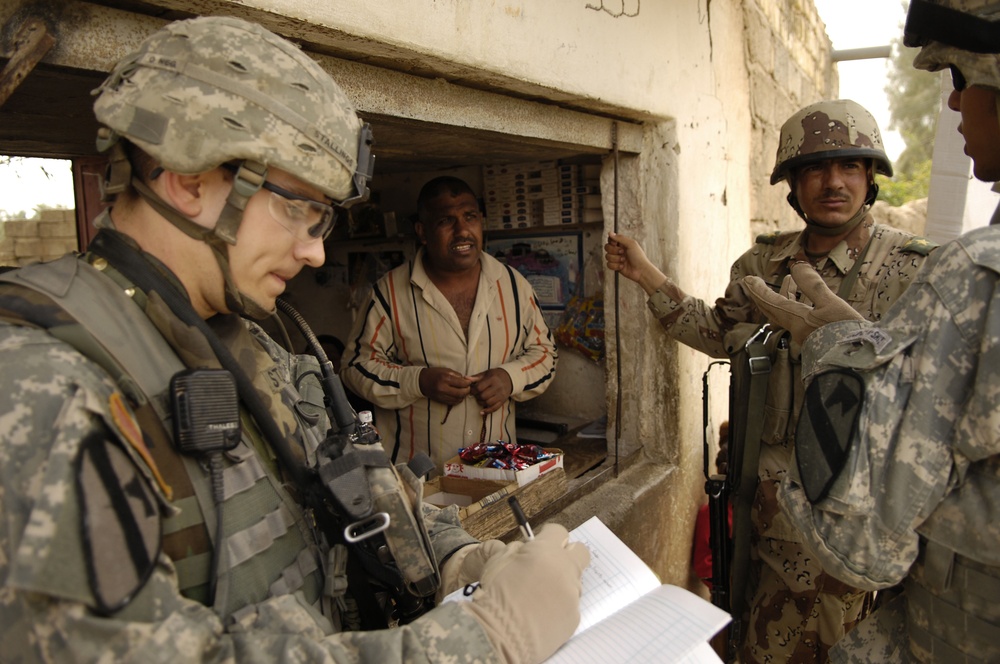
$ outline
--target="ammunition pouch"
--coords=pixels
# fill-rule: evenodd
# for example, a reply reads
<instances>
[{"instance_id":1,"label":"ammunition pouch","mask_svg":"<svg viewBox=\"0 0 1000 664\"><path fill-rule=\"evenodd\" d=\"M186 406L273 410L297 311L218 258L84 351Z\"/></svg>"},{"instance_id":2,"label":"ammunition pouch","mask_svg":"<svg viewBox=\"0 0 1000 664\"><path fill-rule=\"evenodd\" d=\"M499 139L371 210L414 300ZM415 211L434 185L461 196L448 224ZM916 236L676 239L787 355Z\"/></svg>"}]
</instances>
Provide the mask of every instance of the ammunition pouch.
<instances>
[{"instance_id":1,"label":"ammunition pouch","mask_svg":"<svg viewBox=\"0 0 1000 664\"><path fill-rule=\"evenodd\" d=\"M801 399L796 400L796 391L801 392L801 385L796 368L798 358L793 359L789 333L778 329L771 333L765 346L764 351L771 360L771 370L768 375L762 415L761 434L761 441L768 444L783 444L790 439L789 426L795 427L795 404L801 403Z\"/></svg>"},{"instance_id":2,"label":"ammunition pouch","mask_svg":"<svg viewBox=\"0 0 1000 664\"><path fill-rule=\"evenodd\" d=\"M374 428L362 423L354 433L331 434L318 450L316 472L323 488L326 511L333 519L327 533L333 540L342 542L357 555L363 568L390 593L394 602L395 619L402 623L410 622L428 609L440 584L439 570L420 511L422 483L408 467L392 465Z\"/></svg>"},{"instance_id":3,"label":"ammunition pouch","mask_svg":"<svg viewBox=\"0 0 1000 664\"><path fill-rule=\"evenodd\" d=\"M967 664L996 661L1000 651L1000 612L996 607L996 598L1000 592L1000 569L959 555L947 545L921 538L921 553L911 572L903 581L907 602L907 627L912 653L917 661L943 661Z\"/></svg>"}]
</instances>

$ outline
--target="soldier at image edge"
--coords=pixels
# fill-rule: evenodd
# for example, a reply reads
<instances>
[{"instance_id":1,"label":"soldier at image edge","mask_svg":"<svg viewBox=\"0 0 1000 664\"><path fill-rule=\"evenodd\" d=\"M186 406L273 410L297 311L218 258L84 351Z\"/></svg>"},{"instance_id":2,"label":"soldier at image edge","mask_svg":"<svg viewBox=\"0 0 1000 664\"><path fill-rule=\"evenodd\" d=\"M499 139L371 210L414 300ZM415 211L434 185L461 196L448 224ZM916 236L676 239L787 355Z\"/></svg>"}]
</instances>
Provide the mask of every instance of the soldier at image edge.
<instances>
[{"instance_id":1,"label":"soldier at image edge","mask_svg":"<svg viewBox=\"0 0 1000 664\"><path fill-rule=\"evenodd\" d=\"M104 192L113 205L94 221L99 231L84 254L6 272L0 279L0 628L0 662L129 661L212 662L542 662L570 637L578 624L582 572L590 553L557 524L546 524L530 543L478 542L461 528L456 508L440 510L421 502L422 483L407 466L392 467L380 445L329 383L316 357L290 354L252 321L273 314L286 285L304 266L321 266L336 210L366 198L372 170L371 133L339 86L300 48L255 24L229 17L203 17L166 24L118 64L97 91L98 146L111 160ZM342 493L393 513L381 529L353 521ZM440 602L445 594L479 580L470 602ZM331 471L334 454L358 464Z\"/></svg>"},{"instance_id":2,"label":"soldier at image edge","mask_svg":"<svg viewBox=\"0 0 1000 664\"><path fill-rule=\"evenodd\" d=\"M880 590L886 601L830 652L836 662L920 662L963 663L1000 661L1000 411L1000 230L996 212L990 225L967 233L937 250L899 301L879 322L863 322L828 289L807 264L793 266L793 276L816 307L785 300L751 277L745 287L771 319L788 328L804 344L802 376L806 382L806 401L795 442L795 466L780 487L780 502L830 574L860 587ZM903 43L921 47L913 66L930 71L949 70L954 86L947 105L961 114L960 130L977 179L990 183L1000 181L1000 5L992 0L910 0Z\"/></svg>"}]
</instances>

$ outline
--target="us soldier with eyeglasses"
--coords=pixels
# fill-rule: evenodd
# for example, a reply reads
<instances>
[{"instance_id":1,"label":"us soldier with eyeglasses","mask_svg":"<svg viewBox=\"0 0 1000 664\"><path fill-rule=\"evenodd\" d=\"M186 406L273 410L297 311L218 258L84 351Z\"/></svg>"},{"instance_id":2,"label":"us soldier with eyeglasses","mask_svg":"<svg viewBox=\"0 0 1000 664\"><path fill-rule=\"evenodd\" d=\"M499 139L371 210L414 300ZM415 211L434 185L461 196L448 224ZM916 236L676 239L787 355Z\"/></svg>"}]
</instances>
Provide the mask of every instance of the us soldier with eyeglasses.
<instances>
[{"instance_id":1,"label":"us soldier with eyeglasses","mask_svg":"<svg viewBox=\"0 0 1000 664\"><path fill-rule=\"evenodd\" d=\"M967 233L937 250L905 293L879 322L861 322L806 263L794 266L791 273L815 307L785 300L751 277L745 288L770 318L790 330L803 345L804 408L795 439L796 469L785 478L780 491L782 506L828 572L860 588L883 589L881 607L831 651L831 660L842 662L1000 662L1000 407L1000 230L996 213L991 225ZM950 70L954 86L947 105L962 115L959 127L978 180L1000 181L1000 5L991 0L910 0L903 43L921 47L913 66L931 71Z\"/></svg>"},{"instance_id":2,"label":"us soldier with eyeglasses","mask_svg":"<svg viewBox=\"0 0 1000 664\"><path fill-rule=\"evenodd\" d=\"M375 421L394 459L405 461L418 451L428 454L439 468L462 447L499 440L516 444L515 404L545 392L554 377L557 355L552 336L543 318L531 286L519 272L483 252L483 218L476 195L465 181L446 175L427 182L418 195L416 233L422 245L414 260L391 271L375 284L370 301L356 321L343 356L342 379L353 391L376 405Z\"/></svg>"},{"instance_id":3,"label":"us soldier with eyeglasses","mask_svg":"<svg viewBox=\"0 0 1000 664\"><path fill-rule=\"evenodd\" d=\"M342 91L316 62L291 43L256 25L234 18L210 17L169 23L118 64L97 92L98 146L111 157L105 191L114 204L95 221L100 230L85 254L7 272L0 282L0 657L3 662L541 662L571 636L579 621L580 578L590 554L558 525L546 526L531 543L478 542L461 529L455 509L438 510L420 502L420 481L405 467L394 468L374 441L342 431L364 432L350 408L328 409L318 376L322 365L310 356L290 355L250 320L271 313L287 282L305 266L321 266L335 211L365 197L371 170L371 135ZM390 501L381 531L346 519L340 488ZM358 460L361 482L343 483L321 460ZM481 582L471 601L435 604L435 600L473 581ZM350 439L366 452L346 456ZM380 537L374 557L363 543ZM424 572L411 585L408 569Z\"/></svg>"}]
</instances>

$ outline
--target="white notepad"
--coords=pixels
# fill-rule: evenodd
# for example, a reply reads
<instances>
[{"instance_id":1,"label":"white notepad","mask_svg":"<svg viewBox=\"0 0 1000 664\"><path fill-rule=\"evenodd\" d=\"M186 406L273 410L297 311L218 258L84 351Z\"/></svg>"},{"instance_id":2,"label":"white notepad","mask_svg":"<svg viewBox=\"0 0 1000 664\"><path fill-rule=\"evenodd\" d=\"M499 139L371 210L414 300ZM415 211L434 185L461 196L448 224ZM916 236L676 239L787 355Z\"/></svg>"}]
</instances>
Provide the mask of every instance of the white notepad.
<instances>
[{"instance_id":1,"label":"white notepad","mask_svg":"<svg viewBox=\"0 0 1000 664\"><path fill-rule=\"evenodd\" d=\"M547 661L554 664L674 663L691 664L720 661L707 641L730 622L729 614L687 590L660 582L651 569L595 516L570 533L570 540L586 543L591 552L591 565L584 571L581 604L581 624L574 636Z\"/></svg>"},{"instance_id":2,"label":"white notepad","mask_svg":"<svg viewBox=\"0 0 1000 664\"><path fill-rule=\"evenodd\" d=\"M721 662L707 641L730 622L729 614L685 589L661 583L653 571L609 529L596 516L570 532L570 540L585 543L591 552L591 563L582 575L581 622L573 637L545 662L553 664L700 664ZM445 601L469 600L460 589L447 597Z\"/></svg>"}]
</instances>

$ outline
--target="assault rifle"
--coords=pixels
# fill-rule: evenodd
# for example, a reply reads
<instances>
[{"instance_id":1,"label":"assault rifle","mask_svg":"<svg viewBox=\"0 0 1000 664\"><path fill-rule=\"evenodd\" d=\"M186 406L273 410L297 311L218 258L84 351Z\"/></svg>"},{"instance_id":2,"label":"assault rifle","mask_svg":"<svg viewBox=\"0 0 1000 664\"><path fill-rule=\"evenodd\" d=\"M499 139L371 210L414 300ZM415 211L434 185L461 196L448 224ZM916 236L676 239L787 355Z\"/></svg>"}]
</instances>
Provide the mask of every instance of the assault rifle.
<instances>
[{"instance_id":1,"label":"assault rifle","mask_svg":"<svg viewBox=\"0 0 1000 664\"><path fill-rule=\"evenodd\" d=\"M713 604L730 613L729 584L729 571L731 556L731 540L729 530L729 501L727 476L718 472L710 474L709 411L709 375L713 365L725 365L730 363L725 361L712 361L703 374L703 470L706 482L705 489L709 499L710 537L710 549L712 553L712 576L711 599Z\"/></svg>"}]
</instances>

